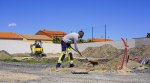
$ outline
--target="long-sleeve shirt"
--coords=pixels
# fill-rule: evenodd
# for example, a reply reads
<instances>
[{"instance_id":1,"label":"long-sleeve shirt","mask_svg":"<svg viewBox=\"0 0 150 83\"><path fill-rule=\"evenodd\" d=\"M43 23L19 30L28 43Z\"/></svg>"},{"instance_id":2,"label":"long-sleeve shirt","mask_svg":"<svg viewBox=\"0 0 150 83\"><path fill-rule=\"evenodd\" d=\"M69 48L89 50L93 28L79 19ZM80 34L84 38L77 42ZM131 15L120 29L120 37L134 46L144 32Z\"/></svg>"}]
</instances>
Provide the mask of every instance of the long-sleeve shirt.
<instances>
[{"instance_id":1,"label":"long-sleeve shirt","mask_svg":"<svg viewBox=\"0 0 150 83\"><path fill-rule=\"evenodd\" d=\"M77 47L77 42L79 38L79 34L77 33L71 33L66 35L61 39L66 43L70 43L72 40L74 42L74 46L77 51L79 52L78 45Z\"/></svg>"}]
</instances>

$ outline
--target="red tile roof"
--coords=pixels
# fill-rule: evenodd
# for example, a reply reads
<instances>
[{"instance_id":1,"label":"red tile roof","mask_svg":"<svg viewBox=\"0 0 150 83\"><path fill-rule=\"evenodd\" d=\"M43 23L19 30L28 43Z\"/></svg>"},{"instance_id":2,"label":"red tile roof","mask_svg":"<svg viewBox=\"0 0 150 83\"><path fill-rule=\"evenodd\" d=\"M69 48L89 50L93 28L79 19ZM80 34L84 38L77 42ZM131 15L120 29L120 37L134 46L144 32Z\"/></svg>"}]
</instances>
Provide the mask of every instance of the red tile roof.
<instances>
[{"instance_id":1,"label":"red tile roof","mask_svg":"<svg viewBox=\"0 0 150 83\"><path fill-rule=\"evenodd\" d=\"M21 36L13 32L0 32L0 38L3 39L23 39Z\"/></svg>"},{"instance_id":2,"label":"red tile roof","mask_svg":"<svg viewBox=\"0 0 150 83\"><path fill-rule=\"evenodd\" d=\"M33 35L25 34L21 34L22 37L27 39L30 40L52 40L52 38L47 37L49 36L43 35Z\"/></svg>"},{"instance_id":3,"label":"red tile roof","mask_svg":"<svg viewBox=\"0 0 150 83\"><path fill-rule=\"evenodd\" d=\"M93 38L93 42L105 42L105 39L103 38ZM114 41L111 39L106 39L106 41ZM87 39L90 40L92 41L92 38Z\"/></svg>"},{"instance_id":4,"label":"red tile roof","mask_svg":"<svg viewBox=\"0 0 150 83\"><path fill-rule=\"evenodd\" d=\"M67 33L60 31L58 31L46 30L42 30L43 32L54 35L63 35Z\"/></svg>"},{"instance_id":5,"label":"red tile roof","mask_svg":"<svg viewBox=\"0 0 150 83\"><path fill-rule=\"evenodd\" d=\"M50 37L58 36L63 37L65 34L66 36L66 33L61 31L57 31L47 30L41 30L37 32L36 35L46 35Z\"/></svg>"}]
</instances>

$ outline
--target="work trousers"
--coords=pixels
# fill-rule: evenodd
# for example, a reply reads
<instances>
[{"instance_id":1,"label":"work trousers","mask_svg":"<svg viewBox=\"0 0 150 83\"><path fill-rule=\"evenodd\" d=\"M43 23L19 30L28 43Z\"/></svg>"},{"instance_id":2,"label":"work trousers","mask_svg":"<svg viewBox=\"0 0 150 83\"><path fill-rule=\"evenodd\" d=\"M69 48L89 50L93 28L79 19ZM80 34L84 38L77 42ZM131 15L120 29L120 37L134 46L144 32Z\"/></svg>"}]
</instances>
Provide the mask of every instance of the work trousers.
<instances>
[{"instance_id":1,"label":"work trousers","mask_svg":"<svg viewBox=\"0 0 150 83\"><path fill-rule=\"evenodd\" d=\"M61 42L62 52L59 56L57 65L56 66L56 67L60 67L60 66L62 62L65 58L66 55L68 55L68 60L70 64L73 64L73 56L71 52L71 44L70 43L66 43L62 40Z\"/></svg>"}]
</instances>

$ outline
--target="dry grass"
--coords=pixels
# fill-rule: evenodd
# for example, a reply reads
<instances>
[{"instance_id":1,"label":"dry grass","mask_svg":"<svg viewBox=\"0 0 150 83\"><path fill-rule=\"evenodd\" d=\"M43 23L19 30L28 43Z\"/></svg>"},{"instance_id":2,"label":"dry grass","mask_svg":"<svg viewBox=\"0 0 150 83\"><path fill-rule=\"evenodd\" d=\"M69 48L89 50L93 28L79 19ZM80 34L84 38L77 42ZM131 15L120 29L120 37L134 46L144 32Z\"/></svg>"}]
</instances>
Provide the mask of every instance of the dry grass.
<instances>
[{"instance_id":1,"label":"dry grass","mask_svg":"<svg viewBox=\"0 0 150 83\"><path fill-rule=\"evenodd\" d=\"M30 53L16 53L14 54L10 54L14 57L30 57L31 56Z\"/></svg>"}]
</instances>

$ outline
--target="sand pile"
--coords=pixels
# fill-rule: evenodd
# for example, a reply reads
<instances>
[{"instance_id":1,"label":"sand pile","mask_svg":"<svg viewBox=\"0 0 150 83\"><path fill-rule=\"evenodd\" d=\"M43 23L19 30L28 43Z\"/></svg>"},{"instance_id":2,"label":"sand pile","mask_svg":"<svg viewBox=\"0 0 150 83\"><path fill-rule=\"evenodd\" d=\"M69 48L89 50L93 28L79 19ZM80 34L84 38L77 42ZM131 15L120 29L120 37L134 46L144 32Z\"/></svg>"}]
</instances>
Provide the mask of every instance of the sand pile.
<instances>
[{"instance_id":1,"label":"sand pile","mask_svg":"<svg viewBox=\"0 0 150 83\"><path fill-rule=\"evenodd\" d=\"M135 69L141 66L141 64L135 61L128 60L130 61L126 64L128 65L125 64L127 68L128 67L130 69Z\"/></svg>"},{"instance_id":2,"label":"sand pile","mask_svg":"<svg viewBox=\"0 0 150 83\"><path fill-rule=\"evenodd\" d=\"M83 56L95 58L114 58L119 56L121 52L121 51L109 44L104 45L99 47L89 47L87 48L82 52Z\"/></svg>"},{"instance_id":3,"label":"sand pile","mask_svg":"<svg viewBox=\"0 0 150 83\"><path fill-rule=\"evenodd\" d=\"M116 70L118 65L121 65L122 61L122 58L124 54L124 50L118 49L112 46L112 45L107 44L99 47L89 47L82 52L83 56L95 58L109 58L113 59L106 63L106 64L110 65L112 70ZM144 57L148 57L150 60L150 45L145 45L137 47L136 47L129 49L128 49L127 53L130 57L131 58L135 56L139 56L143 58ZM131 69L138 68L141 64L137 62L129 60L129 61L127 65L128 68ZM123 65L126 66L126 64Z\"/></svg>"},{"instance_id":4,"label":"sand pile","mask_svg":"<svg viewBox=\"0 0 150 83\"><path fill-rule=\"evenodd\" d=\"M135 47L128 50L128 55L132 56L136 56L149 57L150 59L150 45L142 45L144 46Z\"/></svg>"},{"instance_id":5,"label":"sand pile","mask_svg":"<svg viewBox=\"0 0 150 83\"><path fill-rule=\"evenodd\" d=\"M0 59L8 59L12 57L9 53L4 50L1 50L0 53Z\"/></svg>"}]
</instances>

